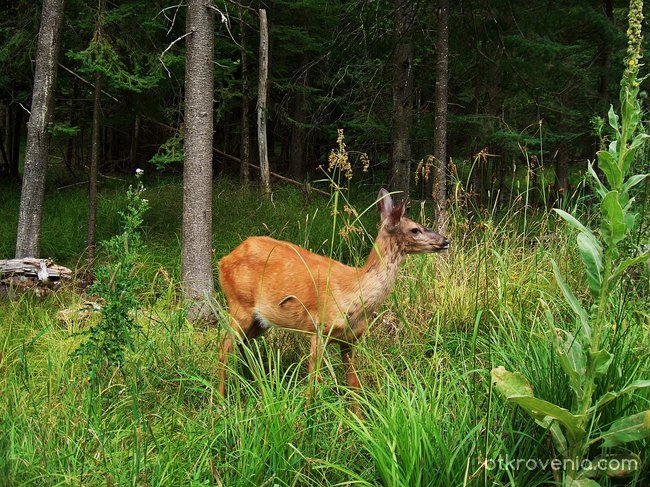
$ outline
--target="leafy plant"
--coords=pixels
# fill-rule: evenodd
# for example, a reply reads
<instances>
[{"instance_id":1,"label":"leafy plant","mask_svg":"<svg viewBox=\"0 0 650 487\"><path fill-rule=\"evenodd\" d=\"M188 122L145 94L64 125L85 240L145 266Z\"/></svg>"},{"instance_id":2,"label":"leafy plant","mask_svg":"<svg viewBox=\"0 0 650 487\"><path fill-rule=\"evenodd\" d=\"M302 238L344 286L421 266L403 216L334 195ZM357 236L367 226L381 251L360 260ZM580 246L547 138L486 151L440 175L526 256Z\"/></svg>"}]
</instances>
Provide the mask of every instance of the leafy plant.
<instances>
[{"instance_id":1,"label":"leafy plant","mask_svg":"<svg viewBox=\"0 0 650 487\"><path fill-rule=\"evenodd\" d=\"M90 328L87 338L77 350L76 354L87 358L91 373L103 365L115 365L123 362L125 349L132 345L132 335L138 328L136 317L140 304L139 292L144 284L138 275L138 261L144 247L140 231L144 214L149 206L148 201L142 197L145 188L140 180L141 172L137 171L138 183L134 189L131 185L127 192L127 209L120 213L124 227L123 232L101 243L107 255L107 262L96 269L96 280L89 290L102 300L99 322Z\"/></svg>"},{"instance_id":2,"label":"leafy plant","mask_svg":"<svg viewBox=\"0 0 650 487\"><path fill-rule=\"evenodd\" d=\"M605 332L613 315L610 298L619 287L621 278L627 267L649 260L650 251L625 259L619 250L635 228L638 216L633 210L634 198L630 196L630 190L646 178L647 174L628 174L647 137L641 122L642 112L639 100L639 68L643 0L631 0L629 13L628 54L620 92L620 118L611 106L608 116L608 124L612 132L612 139L608 147L597 154L598 166L606 178L602 181L590 164L589 171L595 182L595 189L600 201L601 224L599 235L566 211L554 210L578 231L577 245L586 273L586 284L591 296L591 307L585 307L563 278L556 262L552 262L556 280L567 303L577 318L578 328L573 331L555 328L553 315L547 305L546 317L553 330L556 355L568 378L573 397L571 411L534 396L532 388L523 374L509 372L503 366L492 369L492 377L497 391L507 399L519 405L541 425L549 431L559 454L565 459L565 485L576 487L592 487L600 485L595 479L605 473L612 476L621 476L621 469L612 470L610 463L598 463L598 469L586 467L590 446L595 445L607 448L650 437L650 410L617 419L606 430L600 423L599 409L614 399L642 388L650 387L650 380L638 380L617 391L611 391L595 398L597 381L607 373L614 356L605 346ZM613 456L605 454L598 459L616 459L619 466L623 458L628 460L627 475L640 467L637 455Z\"/></svg>"}]
</instances>

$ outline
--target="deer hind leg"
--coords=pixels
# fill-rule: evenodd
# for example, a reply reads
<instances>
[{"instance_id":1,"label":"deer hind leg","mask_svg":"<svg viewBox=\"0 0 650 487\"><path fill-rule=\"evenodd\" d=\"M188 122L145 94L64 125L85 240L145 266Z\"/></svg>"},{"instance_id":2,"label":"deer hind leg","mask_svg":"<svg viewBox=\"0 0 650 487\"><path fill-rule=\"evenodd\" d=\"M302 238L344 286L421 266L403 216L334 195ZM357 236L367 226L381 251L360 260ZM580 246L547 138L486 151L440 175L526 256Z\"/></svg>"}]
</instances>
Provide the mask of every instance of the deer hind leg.
<instances>
[{"instance_id":1,"label":"deer hind leg","mask_svg":"<svg viewBox=\"0 0 650 487\"><path fill-rule=\"evenodd\" d=\"M227 363L230 353L233 347L233 340L241 336L247 337L254 324L254 319L252 311L241 307L237 307L230 305L229 307L231 315L230 323L230 327L221 343L219 353L219 364L218 375L219 383L218 390L221 395L225 397L225 382Z\"/></svg>"}]
</instances>

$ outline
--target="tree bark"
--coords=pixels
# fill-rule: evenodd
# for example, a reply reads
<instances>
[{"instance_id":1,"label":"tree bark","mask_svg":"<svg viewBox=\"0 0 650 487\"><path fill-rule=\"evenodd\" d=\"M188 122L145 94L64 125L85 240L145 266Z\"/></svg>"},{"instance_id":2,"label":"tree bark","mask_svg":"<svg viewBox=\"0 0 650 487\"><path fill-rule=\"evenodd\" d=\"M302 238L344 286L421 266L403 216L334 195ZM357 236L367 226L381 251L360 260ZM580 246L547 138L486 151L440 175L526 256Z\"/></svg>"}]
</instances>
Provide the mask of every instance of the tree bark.
<instances>
[{"instance_id":1,"label":"tree bark","mask_svg":"<svg viewBox=\"0 0 650 487\"><path fill-rule=\"evenodd\" d=\"M268 31L266 9L259 9L260 23L260 37L259 60L259 81L257 111L258 119L258 144L261 173L261 183L264 194L270 196L271 192L267 140L267 129L266 125L267 113L268 70Z\"/></svg>"},{"instance_id":2,"label":"tree bark","mask_svg":"<svg viewBox=\"0 0 650 487\"><path fill-rule=\"evenodd\" d=\"M28 123L25 161L17 235L16 258L39 257L41 227L45 180L48 162L49 140L47 130L51 119L57 70L57 62L59 47L59 36L64 7L64 0L44 0L42 9L36 54L35 71L30 118Z\"/></svg>"},{"instance_id":3,"label":"tree bark","mask_svg":"<svg viewBox=\"0 0 650 487\"><path fill-rule=\"evenodd\" d=\"M102 75L98 71L95 75L92 138L91 155L89 169L88 198L88 209L89 207L87 230L87 263L89 268L92 268L95 257L96 241L96 224L97 202L97 179L101 146L100 141L100 111L101 83Z\"/></svg>"},{"instance_id":4,"label":"tree bark","mask_svg":"<svg viewBox=\"0 0 650 487\"><path fill-rule=\"evenodd\" d=\"M565 150L559 150L556 160L556 188L558 201L567 197L569 192L569 157Z\"/></svg>"},{"instance_id":5,"label":"tree bark","mask_svg":"<svg viewBox=\"0 0 650 487\"><path fill-rule=\"evenodd\" d=\"M141 119L140 115L136 114L134 118L134 122L133 126L131 142L129 157L130 162L131 172L134 172L137 167L138 163L137 158L137 154L139 143L139 137L140 131Z\"/></svg>"},{"instance_id":6,"label":"tree bark","mask_svg":"<svg viewBox=\"0 0 650 487\"><path fill-rule=\"evenodd\" d=\"M446 223L447 177L447 125L448 101L448 0L439 0L438 9L438 42L436 48L436 73L435 96L434 133L434 149L433 153L435 164L435 172L434 184L431 193L433 197L436 210L435 221L442 232Z\"/></svg>"},{"instance_id":7,"label":"tree bark","mask_svg":"<svg viewBox=\"0 0 650 487\"><path fill-rule=\"evenodd\" d=\"M413 117L413 42L412 35L415 16L415 3L408 0L394 0L395 29L394 34L395 46L392 58L393 69L392 84L392 106L393 110L391 137L392 146L391 161L391 175L390 188L394 191L402 191L397 197L398 201L409 197L410 183L411 153L410 134Z\"/></svg>"},{"instance_id":8,"label":"tree bark","mask_svg":"<svg viewBox=\"0 0 650 487\"><path fill-rule=\"evenodd\" d=\"M213 12L204 0L188 0L187 5L187 30L190 34L187 38L185 84L185 128L184 149L182 243L182 276L185 299L191 302L188 319L206 318L210 312L208 302L213 292L213 281L211 257L212 241L212 153L213 131L213 91L214 23Z\"/></svg>"},{"instance_id":9,"label":"tree bark","mask_svg":"<svg viewBox=\"0 0 650 487\"><path fill-rule=\"evenodd\" d=\"M291 135L291 139L289 161L289 176L297 180L304 179L306 173L305 162L305 137L306 139L305 127L307 114L306 109L306 95L305 91L307 87L308 73L308 69L304 68L299 78L299 87L294 99L293 120Z\"/></svg>"},{"instance_id":10,"label":"tree bark","mask_svg":"<svg viewBox=\"0 0 650 487\"><path fill-rule=\"evenodd\" d=\"M97 188L97 179L101 146L100 141L101 89L102 75L99 71L95 73L93 115L91 156L89 168L88 201L87 246L87 260L88 268L92 269L95 257L96 241ZM99 0L99 4L97 18L97 22L94 39L98 43L102 43L102 21L104 0Z\"/></svg>"},{"instance_id":11,"label":"tree bark","mask_svg":"<svg viewBox=\"0 0 650 487\"><path fill-rule=\"evenodd\" d=\"M249 81L247 60L246 43L247 38L246 33L246 26L243 17L243 10L240 4L238 8L240 31L240 51L241 65L242 87L242 101L241 124L241 153L240 176L240 181L242 185L247 186L250 182L251 177L249 165L250 161L250 134L249 111Z\"/></svg>"}]
</instances>

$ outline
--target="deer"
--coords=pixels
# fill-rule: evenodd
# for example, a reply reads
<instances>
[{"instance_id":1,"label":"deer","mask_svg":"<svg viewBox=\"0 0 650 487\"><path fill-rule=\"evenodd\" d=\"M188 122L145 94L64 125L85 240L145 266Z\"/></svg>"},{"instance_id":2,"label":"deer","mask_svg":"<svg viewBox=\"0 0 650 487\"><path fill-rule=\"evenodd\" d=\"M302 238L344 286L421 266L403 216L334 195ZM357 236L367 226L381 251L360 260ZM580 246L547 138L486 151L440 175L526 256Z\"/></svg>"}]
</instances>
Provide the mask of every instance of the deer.
<instances>
[{"instance_id":1,"label":"deer","mask_svg":"<svg viewBox=\"0 0 650 487\"><path fill-rule=\"evenodd\" d=\"M309 374L313 374L323 352L324 342L339 344L348 388L358 389L360 385L355 362L355 344L367 329L369 319L388 296L397 277L400 265L406 255L439 252L449 248L451 241L438 233L415 222L405 216L406 200L395 205L390 194L382 187L376 202L380 216L380 228L365 265L360 268L351 267L330 258L313 253L295 244L262 236L249 237L231 252L219 261L219 276L221 287L225 295L230 317L230 333L222 340L219 353L218 392L225 396L226 364L235 338L244 343L260 336L273 327L305 333L310 339Z\"/></svg>"}]
</instances>

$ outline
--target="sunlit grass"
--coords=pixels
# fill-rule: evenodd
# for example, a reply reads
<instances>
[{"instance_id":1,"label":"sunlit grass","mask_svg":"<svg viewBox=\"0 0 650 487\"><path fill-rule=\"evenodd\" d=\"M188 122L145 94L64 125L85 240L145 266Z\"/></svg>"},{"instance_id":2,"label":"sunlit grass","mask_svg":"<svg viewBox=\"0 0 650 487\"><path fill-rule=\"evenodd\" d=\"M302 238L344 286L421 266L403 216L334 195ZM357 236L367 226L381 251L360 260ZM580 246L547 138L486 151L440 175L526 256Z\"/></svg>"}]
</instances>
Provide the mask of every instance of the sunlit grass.
<instances>
[{"instance_id":1,"label":"sunlit grass","mask_svg":"<svg viewBox=\"0 0 650 487\"><path fill-rule=\"evenodd\" d=\"M306 339L274 330L230 363L227 399L221 399L216 392L217 348L222 332L223 316L215 326L195 327L184 320L179 282L181 189L175 182L148 182L147 196L152 206L145 219L146 249L141 271L148 280L138 321L143 328L124 366L95 386L88 381L83 364L69 356L80 339L74 334L89 326L89 318L75 312L86 299L70 286L42 299L27 295L0 304L0 485L183 485L266 486L341 485L433 486L554 485L551 470L486 469L486 458L555 458L549 438L520 412L493 394L488 372L496 364L515 367L528 377L538 396L566 406L571 399L562 370L553 357L549 328L539 298L551 303L558 319L572 320L552 277L550 256L559 262L569 282L582 278L563 226L544 212L528 210L524 228L521 209L485 212L468 219L463 211L453 210L449 236L454 242L448 254L408 257L393 292L359 344L358 369L363 388L356 396L343 385L342 369L336 347L328 347L315 396L307 400ZM263 234L293 241L327 255L332 217L325 198L315 197L306 203L298 190L280 187L271 203L227 180L215 184L214 262L250 234ZM607 382L619 387L630 377L650 377L648 308L643 296L630 292L620 303L620 321L612 326L609 339L617 352ZM74 266L83 254L85 210L80 190L73 190L65 197L48 194L45 225L56 222L43 236L43 247L62 263ZM100 239L118 231L117 211L123 207L124 184L104 191L99 209L107 218L100 227ZM350 244L338 239L334 255L352 263L362 263L370 241L358 239ZM602 413L613 420L624 409L650 409L650 397L644 392L615 403ZM0 223L0 250L11 254L11 217ZM362 218L367 231L373 234L377 220L373 209ZM360 210L372 204L375 189L354 202ZM349 407L354 399L360 403L363 421L354 416ZM1 200L3 214L14 210L12 199ZM648 485L647 468L634 485Z\"/></svg>"}]
</instances>

